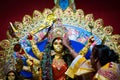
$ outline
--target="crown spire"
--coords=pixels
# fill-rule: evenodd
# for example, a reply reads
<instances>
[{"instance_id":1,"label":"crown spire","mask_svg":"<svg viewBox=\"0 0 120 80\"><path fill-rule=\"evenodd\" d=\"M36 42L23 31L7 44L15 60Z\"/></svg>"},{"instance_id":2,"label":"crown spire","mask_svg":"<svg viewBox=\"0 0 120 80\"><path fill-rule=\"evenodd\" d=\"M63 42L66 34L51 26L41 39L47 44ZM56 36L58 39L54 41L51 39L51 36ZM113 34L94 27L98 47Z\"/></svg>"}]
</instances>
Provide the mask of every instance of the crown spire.
<instances>
[{"instance_id":1,"label":"crown spire","mask_svg":"<svg viewBox=\"0 0 120 80\"><path fill-rule=\"evenodd\" d=\"M74 0L54 0L54 2L56 6L56 7L60 7L62 10L66 10L69 6L72 10L73 9L74 12L76 12L76 9Z\"/></svg>"},{"instance_id":2,"label":"crown spire","mask_svg":"<svg viewBox=\"0 0 120 80\"><path fill-rule=\"evenodd\" d=\"M10 24L12 28L15 33L18 32L13 25L11 21Z\"/></svg>"}]
</instances>

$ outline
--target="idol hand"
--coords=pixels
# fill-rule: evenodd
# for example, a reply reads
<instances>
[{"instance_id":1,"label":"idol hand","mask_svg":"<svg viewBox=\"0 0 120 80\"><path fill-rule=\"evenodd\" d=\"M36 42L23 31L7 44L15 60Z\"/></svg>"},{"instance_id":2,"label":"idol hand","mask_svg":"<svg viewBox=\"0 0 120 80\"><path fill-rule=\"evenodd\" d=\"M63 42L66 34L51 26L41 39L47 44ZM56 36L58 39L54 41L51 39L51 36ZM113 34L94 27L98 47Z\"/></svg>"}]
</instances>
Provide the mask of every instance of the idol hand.
<instances>
[{"instance_id":1,"label":"idol hand","mask_svg":"<svg viewBox=\"0 0 120 80\"><path fill-rule=\"evenodd\" d=\"M90 46L94 41L94 36L91 36L88 40L88 45Z\"/></svg>"}]
</instances>

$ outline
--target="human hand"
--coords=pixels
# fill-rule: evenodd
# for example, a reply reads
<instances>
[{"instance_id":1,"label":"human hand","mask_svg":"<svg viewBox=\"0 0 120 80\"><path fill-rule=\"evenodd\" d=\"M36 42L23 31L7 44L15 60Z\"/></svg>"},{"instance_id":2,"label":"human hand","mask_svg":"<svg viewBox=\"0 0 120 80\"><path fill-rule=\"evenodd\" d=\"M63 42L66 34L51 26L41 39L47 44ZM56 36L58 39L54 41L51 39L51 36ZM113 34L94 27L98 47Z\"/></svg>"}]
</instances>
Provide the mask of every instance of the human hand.
<instances>
[{"instance_id":1,"label":"human hand","mask_svg":"<svg viewBox=\"0 0 120 80\"><path fill-rule=\"evenodd\" d=\"M68 37L67 33L66 35L65 33L62 40L63 45L67 47L68 47L70 43Z\"/></svg>"}]
</instances>

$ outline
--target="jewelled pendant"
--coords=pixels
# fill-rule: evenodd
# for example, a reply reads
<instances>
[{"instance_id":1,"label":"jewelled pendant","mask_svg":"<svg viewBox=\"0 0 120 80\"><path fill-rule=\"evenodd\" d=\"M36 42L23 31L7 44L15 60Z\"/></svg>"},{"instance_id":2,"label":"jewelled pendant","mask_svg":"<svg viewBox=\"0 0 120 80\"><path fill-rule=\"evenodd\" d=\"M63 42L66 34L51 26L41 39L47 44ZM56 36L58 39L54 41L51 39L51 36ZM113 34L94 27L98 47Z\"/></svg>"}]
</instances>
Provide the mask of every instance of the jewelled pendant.
<instances>
[{"instance_id":1,"label":"jewelled pendant","mask_svg":"<svg viewBox=\"0 0 120 80\"><path fill-rule=\"evenodd\" d=\"M69 0L59 0L59 5L62 10L66 10L69 5Z\"/></svg>"}]
</instances>

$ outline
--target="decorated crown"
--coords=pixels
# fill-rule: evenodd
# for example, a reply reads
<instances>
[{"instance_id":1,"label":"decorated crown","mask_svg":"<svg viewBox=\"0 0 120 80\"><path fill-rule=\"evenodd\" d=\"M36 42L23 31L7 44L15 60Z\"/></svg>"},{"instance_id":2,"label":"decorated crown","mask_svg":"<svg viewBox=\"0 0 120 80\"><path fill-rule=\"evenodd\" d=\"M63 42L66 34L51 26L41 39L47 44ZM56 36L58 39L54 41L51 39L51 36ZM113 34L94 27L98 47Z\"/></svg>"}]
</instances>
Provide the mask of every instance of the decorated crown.
<instances>
[{"instance_id":1,"label":"decorated crown","mask_svg":"<svg viewBox=\"0 0 120 80\"><path fill-rule=\"evenodd\" d=\"M49 27L51 27L51 31L49 33L48 37L50 42L56 37L61 37L66 33L67 33L70 40L72 40L85 44L88 39L91 35L94 36L95 40L96 41L92 44L101 44L102 42L102 40L104 40L104 44L108 46L119 54L120 54L120 34L112 34L113 30L113 27L109 25L108 26L104 26L103 21L101 18L94 20L94 18L93 14L87 14L85 15L83 10L81 9L74 10L69 6L63 10L60 6L58 7L55 6L54 9L45 8L43 12L41 12L38 10L36 10L34 11L32 16L26 15L24 16L22 21L20 22L16 21L13 23L10 22L10 28L7 32L8 39L5 39L0 42L0 46L1 46L3 50L0 51L0 65L4 64L6 61L7 63L14 51L13 50L14 45L24 38L27 35L25 34L31 33L36 41L37 42L38 40L42 40L49 30ZM57 3L56 1L56 5L58 5ZM1 67L0 70L2 70ZM6 57L4 57L5 55ZM7 58L5 59L3 58ZM5 60L5 62L3 61Z\"/></svg>"},{"instance_id":2,"label":"decorated crown","mask_svg":"<svg viewBox=\"0 0 120 80\"><path fill-rule=\"evenodd\" d=\"M48 35L48 39L51 44L52 42L56 37L60 37L63 38L65 34L66 32L67 34L67 30L63 25L60 19L57 19L53 26L52 27Z\"/></svg>"}]
</instances>

